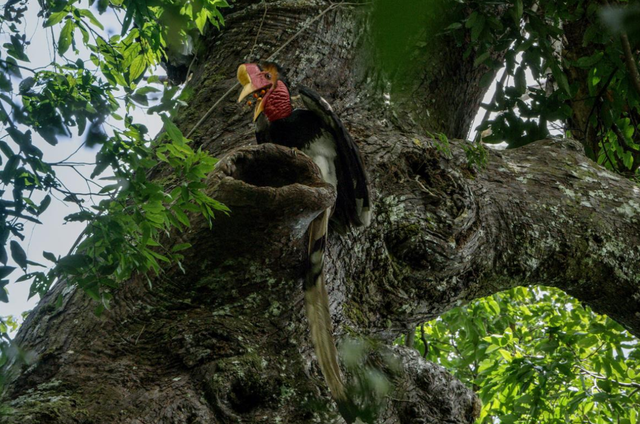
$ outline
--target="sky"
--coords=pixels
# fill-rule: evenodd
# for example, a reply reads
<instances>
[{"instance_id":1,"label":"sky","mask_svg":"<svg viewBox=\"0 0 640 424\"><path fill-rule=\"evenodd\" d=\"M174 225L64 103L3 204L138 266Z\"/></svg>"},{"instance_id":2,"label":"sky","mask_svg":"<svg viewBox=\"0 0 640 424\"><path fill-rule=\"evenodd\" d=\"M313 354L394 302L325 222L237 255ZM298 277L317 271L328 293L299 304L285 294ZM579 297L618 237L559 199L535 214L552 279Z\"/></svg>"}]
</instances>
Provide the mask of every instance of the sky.
<instances>
[{"instance_id":1,"label":"sky","mask_svg":"<svg viewBox=\"0 0 640 424\"><path fill-rule=\"evenodd\" d=\"M42 257L43 250L57 255L67 255L84 227L82 223L64 223L64 216L78 211L76 207L54 199L47 211L39 217L43 225L25 223L25 241L20 243L30 260L44 264L51 263ZM26 33L31 42L26 52L30 60L29 67L35 68L48 65L53 59L52 34L57 38L61 28L55 26L52 31L42 28L43 19L36 15L40 9L37 2L30 2L26 17ZM97 148L80 147L84 138L76 135L70 138L60 138L57 146L51 146L35 133L32 141L43 151L45 160L49 162L55 162L64 159L77 150L71 161L94 163ZM37 295L28 300L30 281L14 283L23 273L17 268L8 278L11 282L7 287L9 294L9 303L0 303L0 316L12 315L17 318L24 312L34 308L39 299ZM87 184L71 168L56 168L56 173L71 191L87 192ZM137 109L131 113L135 121L146 125L152 138L163 126L159 117L147 115L143 109ZM119 24L113 12L101 15L95 10L93 11L105 28L105 36L119 31ZM80 57L86 60L86 66L90 66L88 49L81 49L82 44L76 31L77 46L80 50ZM92 172L93 166L84 166L79 168L87 178ZM66 56L75 60L74 54L70 49ZM119 126L119 121L110 121L112 125ZM0 43L5 43L4 39L0 35ZM5 131L0 128L0 136ZM106 170L102 177L108 175ZM35 198L36 203L41 199Z\"/></svg>"}]
</instances>

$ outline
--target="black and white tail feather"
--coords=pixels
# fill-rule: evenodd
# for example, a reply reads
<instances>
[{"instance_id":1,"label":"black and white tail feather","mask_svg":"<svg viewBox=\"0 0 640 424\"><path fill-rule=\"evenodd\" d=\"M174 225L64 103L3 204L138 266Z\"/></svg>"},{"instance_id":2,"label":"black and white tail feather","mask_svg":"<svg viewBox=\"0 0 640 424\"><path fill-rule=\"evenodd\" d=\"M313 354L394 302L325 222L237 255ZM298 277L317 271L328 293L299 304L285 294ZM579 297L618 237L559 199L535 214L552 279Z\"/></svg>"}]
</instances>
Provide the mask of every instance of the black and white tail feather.
<instances>
[{"instance_id":1,"label":"black and white tail feather","mask_svg":"<svg viewBox=\"0 0 640 424\"><path fill-rule=\"evenodd\" d=\"M311 222L309 227L308 260L308 269L304 289L305 310L310 329L310 334L319 366L340 413L348 424L356 422L358 415L357 408L349 398L341 373L338 362L338 355L333 335L333 329L329 306L328 294L326 288L323 269L324 263L324 256L329 220L331 209L327 209Z\"/></svg>"},{"instance_id":2,"label":"black and white tail feather","mask_svg":"<svg viewBox=\"0 0 640 424\"><path fill-rule=\"evenodd\" d=\"M308 268L304 286L305 310L309 322L311 338L320 368L326 380L332 395L338 401L346 399L346 393L337 359L337 349L332 335L333 331L329 307L328 296L325 285L323 268L324 262L324 254L330 211L325 209L309 226L308 259Z\"/></svg>"},{"instance_id":3,"label":"black and white tail feather","mask_svg":"<svg viewBox=\"0 0 640 424\"><path fill-rule=\"evenodd\" d=\"M337 179L338 199L334 212L345 225L368 226L371 219L371 208L366 173L357 147L327 101L313 91L305 87L300 87L300 94L305 106L323 121L325 128L324 134L331 133L333 140L328 142L336 151L332 154L333 158L313 156L320 154L325 149L308 147L307 152L319 166L326 181L335 185ZM349 399L340 371L336 346L333 336L332 322L329 310L329 303L324 278L324 257L330 217L333 212L330 208L322 212L309 226L308 267L305 285L305 302L306 314L309 321L311 337L320 368L341 414L348 423L353 423L357 418L357 409ZM328 169L321 165L332 159L337 155L339 162ZM320 139L315 143L323 143Z\"/></svg>"}]
</instances>

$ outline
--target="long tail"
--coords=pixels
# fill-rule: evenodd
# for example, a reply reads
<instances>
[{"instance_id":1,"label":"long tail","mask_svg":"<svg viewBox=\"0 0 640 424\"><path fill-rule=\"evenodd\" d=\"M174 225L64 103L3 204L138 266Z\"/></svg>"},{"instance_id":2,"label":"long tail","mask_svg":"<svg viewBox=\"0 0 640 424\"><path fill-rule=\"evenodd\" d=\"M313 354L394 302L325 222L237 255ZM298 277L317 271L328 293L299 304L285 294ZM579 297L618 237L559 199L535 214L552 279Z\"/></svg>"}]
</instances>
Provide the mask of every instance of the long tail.
<instances>
[{"instance_id":1,"label":"long tail","mask_svg":"<svg viewBox=\"0 0 640 424\"><path fill-rule=\"evenodd\" d=\"M320 368L339 410L347 422L353 422L354 419L337 360L337 349L333 338L332 323L329 308L328 295L325 286L323 268L324 254L330 214L331 210L327 209L312 222L309 227L308 266L307 276L304 289L306 313L309 322L311 337Z\"/></svg>"}]
</instances>

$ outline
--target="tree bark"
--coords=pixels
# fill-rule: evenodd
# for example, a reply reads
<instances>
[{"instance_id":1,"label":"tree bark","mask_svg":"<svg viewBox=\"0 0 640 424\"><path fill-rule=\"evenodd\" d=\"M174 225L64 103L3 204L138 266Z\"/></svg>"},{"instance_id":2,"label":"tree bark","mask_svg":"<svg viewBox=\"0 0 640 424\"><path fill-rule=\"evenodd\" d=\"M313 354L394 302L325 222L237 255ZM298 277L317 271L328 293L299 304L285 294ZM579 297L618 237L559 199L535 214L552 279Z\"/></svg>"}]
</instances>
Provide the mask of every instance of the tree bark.
<instances>
[{"instance_id":1,"label":"tree bark","mask_svg":"<svg viewBox=\"0 0 640 424\"><path fill-rule=\"evenodd\" d=\"M291 87L304 83L326 96L359 145L365 159L375 203L373 225L329 236L325 270L337 339L374 338L384 343L346 342L342 360L354 386L368 389L379 377L393 386L393 392L360 390L360 399L380 423L473 423L481 404L472 392L441 368L429 363L407 347L385 347L408 328L465 302L519 285L539 284L559 287L602 313L607 313L640 337L640 190L630 182L612 174L585 158L579 144L570 140L544 140L513 151L488 151L488 165L480 168L468 162L462 140L437 145L423 134L424 123L394 119L367 47L367 9L336 7L310 26L276 59L287 67ZM209 194L231 207L231 214L218 216L212 226L194 215L190 231L172 234L166 244L193 243L183 262L185 272L174 266L149 283L139 276L116 290L112 308L96 318L92 301L79 290L58 283L29 316L16 340L32 356L29 366L14 365L4 398L14 414L0 418L1 423L275 423L340 422L314 358L303 311L301 281L305 256L305 231L310 220L334 201L335 192L321 180L319 171L306 156L276 145L255 146L251 117L229 98L194 133L193 142L223 159L208 179ZM239 1L223 32L212 37L190 84L197 89L189 107L180 112L178 122L186 133L213 103L234 84L237 64L267 56L327 5L323 3L283 2L269 3L253 58L244 57L252 49L265 4ZM438 99L463 110L477 103L482 93L471 79L473 99L452 96ZM439 81L438 90L458 90L459 81L451 81L432 66L422 72ZM63 306L54 306L60 295Z\"/></svg>"}]
</instances>

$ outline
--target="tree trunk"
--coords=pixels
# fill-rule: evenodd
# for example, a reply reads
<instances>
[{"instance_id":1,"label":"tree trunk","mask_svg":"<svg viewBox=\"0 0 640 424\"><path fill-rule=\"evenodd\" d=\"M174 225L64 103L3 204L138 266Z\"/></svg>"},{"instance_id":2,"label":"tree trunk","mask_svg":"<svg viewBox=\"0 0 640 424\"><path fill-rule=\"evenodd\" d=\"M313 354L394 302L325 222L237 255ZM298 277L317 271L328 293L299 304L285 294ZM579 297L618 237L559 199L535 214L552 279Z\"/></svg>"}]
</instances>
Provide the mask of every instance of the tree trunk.
<instances>
[{"instance_id":1,"label":"tree trunk","mask_svg":"<svg viewBox=\"0 0 640 424\"><path fill-rule=\"evenodd\" d=\"M430 102L429 87L438 87L438 101L459 112L447 125L403 119L384 100L384 85L372 62L376 54L368 49L368 11L364 8L333 7L290 44L276 59L288 68L290 85L309 85L331 101L361 149L369 173L375 205L372 226L330 235L325 269L337 339L375 338L384 344L356 341L346 342L342 360L361 400L380 423L472 423L481 406L473 393L445 371L404 346L388 347L409 325L425 321L467 301L519 285L539 284L557 286L625 325L633 333L640 336L640 189L584 158L580 145L570 140L544 140L514 151L489 151L486 168L468 164L462 141L437 146L421 132L423 127L452 128L461 135L470 124L465 118L483 95L473 69L458 70L469 78L471 98L447 94L460 92L460 81L451 81L435 62L421 70L433 83L421 88ZM255 145L251 117L230 97L194 133L194 142L223 159L208 180L209 193L232 209L230 216L218 215L211 229L203 219L193 216L190 231L173 234L166 244L193 243L183 262L185 272L174 266L148 284L145 277L134 278L116 291L112 307L99 318L93 314L94 303L80 291L58 283L29 316L16 339L32 355L32 366L14 366L4 399L15 413L0 419L1 423L277 423L340 422L314 358L303 310L301 281L305 256L305 232L310 219L333 202L335 194L308 158L281 146ZM253 46L265 4L239 1L223 32L213 37L190 84L197 92L177 120L186 133L212 104L235 83L235 70ZM309 20L327 7L325 3L270 2L255 50L257 58L265 58ZM374 390L381 374L395 387L391 394ZM412 112L417 116L423 106L418 98ZM60 295L63 306L54 306Z\"/></svg>"}]
</instances>

